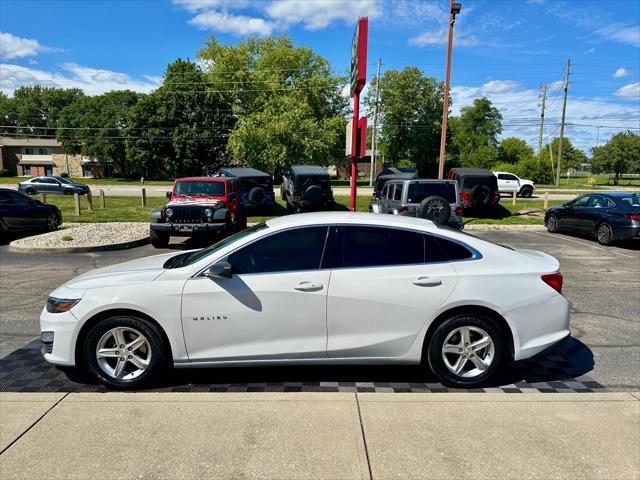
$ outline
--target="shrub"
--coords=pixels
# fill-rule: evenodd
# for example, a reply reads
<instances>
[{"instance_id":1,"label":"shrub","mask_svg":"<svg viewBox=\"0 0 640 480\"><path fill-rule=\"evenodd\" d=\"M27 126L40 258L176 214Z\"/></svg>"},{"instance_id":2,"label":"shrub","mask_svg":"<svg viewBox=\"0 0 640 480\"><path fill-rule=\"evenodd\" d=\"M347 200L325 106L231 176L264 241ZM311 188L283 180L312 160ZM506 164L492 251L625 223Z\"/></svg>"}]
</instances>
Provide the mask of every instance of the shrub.
<instances>
[{"instance_id":1,"label":"shrub","mask_svg":"<svg viewBox=\"0 0 640 480\"><path fill-rule=\"evenodd\" d=\"M69 235L64 235L62 238L63 241L72 241L73 239L73 237Z\"/></svg>"},{"instance_id":2,"label":"shrub","mask_svg":"<svg viewBox=\"0 0 640 480\"><path fill-rule=\"evenodd\" d=\"M59 176L63 178L69 178L69 174L66 172L61 172Z\"/></svg>"},{"instance_id":3,"label":"shrub","mask_svg":"<svg viewBox=\"0 0 640 480\"><path fill-rule=\"evenodd\" d=\"M10 177L15 175L8 169L4 168L3 168L1 169L0 170L0 177Z\"/></svg>"}]
</instances>

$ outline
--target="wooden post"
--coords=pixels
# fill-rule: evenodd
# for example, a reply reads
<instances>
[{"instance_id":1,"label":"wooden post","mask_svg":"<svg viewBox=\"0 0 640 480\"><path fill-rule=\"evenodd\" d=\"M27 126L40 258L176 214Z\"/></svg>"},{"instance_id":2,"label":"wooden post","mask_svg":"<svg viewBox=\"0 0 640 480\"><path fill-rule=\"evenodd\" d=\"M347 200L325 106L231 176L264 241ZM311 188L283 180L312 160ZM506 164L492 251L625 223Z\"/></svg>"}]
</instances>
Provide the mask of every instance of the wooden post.
<instances>
[{"instance_id":1,"label":"wooden post","mask_svg":"<svg viewBox=\"0 0 640 480\"><path fill-rule=\"evenodd\" d=\"M146 195L146 190L143 186L141 190L142 200L142 207L146 207L147 206Z\"/></svg>"},{"instance_id":2,"label":"wooden post","mask_svg":"<svg viewBox=\"0 0 640 480\"><path fill-rule=\"evenodd\" d=\"M76 216L80 216L80 202L79 195L78 193L74 193L74 198L75 212Z\"/></svg>"},{"instance_id":3,"label":"wooden post","mask_svg":"<svg viewBox=\"0 0 640 480\"><path fill-rule=\"evenodd\" d=\"M512 192L512 205L516 205L516 202L517 192L513 191L515 192Z\"/></svg>"},{"instance_id":4,"label":"wooden post","mask_svg":"<svg viewBox=\"0 0 640 480\"><path fill-rule=\"evenodd\" d=\"M544 196L544 205L543 209L546 211L548 208L549 192L547 191L545 191Z\"/></svg>"},{"instance_id":5,"label":"wooden post","mask_svg":"<svg viewBox=\"0 0 640 480\"><path fill-rule=\"evenodd\" d=\"M100 198L100 208L105 209L106 207L105 201L105 197L104 190L102 189L99 190Z\"/></svg>"},{"instance_id":6,"label":"wooden post","mask_svg":"<svg viewBox=\"0 0 640 480\"><path fill-rule=\"evenodd\" d=\"M40 200L42 203L46 203L46 194L44 193L40 193L39 196L40 196Z\"/></svg>"},{"instance_id":7,"label":"wooden post","mask_svg":"<svg viewBox=\"0 0 640 480\"><path fill-rule=\"evenodd\" d=\"M88 211L93 211L93 209L92 194L90 190L86 195L88 208Z\"/></svg>"}]
</instances>

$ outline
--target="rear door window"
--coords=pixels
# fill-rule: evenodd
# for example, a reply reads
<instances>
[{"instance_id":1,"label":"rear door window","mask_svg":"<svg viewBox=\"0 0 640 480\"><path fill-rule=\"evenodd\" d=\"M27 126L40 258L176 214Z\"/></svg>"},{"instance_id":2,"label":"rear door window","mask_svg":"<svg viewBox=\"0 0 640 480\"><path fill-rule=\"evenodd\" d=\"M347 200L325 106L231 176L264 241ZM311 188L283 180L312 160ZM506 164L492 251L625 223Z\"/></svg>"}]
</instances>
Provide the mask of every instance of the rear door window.
<instances>
[{"instance_id":1,"label":"rear door window","mask_svg":"<svg viewBox=\"0 0 640 480\"><path fill-rule=\"evenodd\" d=\"M341 251L336 260L336 268L377 267L399 265L420 264L425 261L423 234L406 230L380 227L358 226L347 226L341 228L342 246Z\"/></svg>"},{"instance_id":2,"label":"rear door window","mask_svg":"<svg viewBox=\"0 0 640 480\"><path fill-rule=\"evenodd\" d=\"M401 184L396 184L395 187L393 198L394 200L399 201L401 200L402 196L403 185Z\"/></svg>"}]
</instances>

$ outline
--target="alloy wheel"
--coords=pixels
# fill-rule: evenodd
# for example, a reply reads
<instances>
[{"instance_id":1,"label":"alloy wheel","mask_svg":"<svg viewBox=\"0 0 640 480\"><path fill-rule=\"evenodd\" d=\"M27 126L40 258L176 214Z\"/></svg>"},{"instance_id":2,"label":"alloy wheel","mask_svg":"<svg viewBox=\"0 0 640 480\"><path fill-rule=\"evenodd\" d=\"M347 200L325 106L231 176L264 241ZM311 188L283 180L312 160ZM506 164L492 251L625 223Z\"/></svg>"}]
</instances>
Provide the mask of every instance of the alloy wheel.
<instances>
[{"instance_id":1,"label":"alloy wheel","mask_svg":"<svg viewBox=\"0 0 640 480\"><path fill-rule=\"evenodd\" d=\"M144 373L150 365L152 353L150 344L146 337L137 330L129 327L116 327L106 332L100 339L97 344L95 353L98 364L103 373L114 379L126 381L134 379Z\"/></svg>"},{"instance_id":2,"label":"alloy wheel","mask_svg":"<svg viewBox=\"0 0 640 480\"><path fill-rule=\"evenodd\" d=\"M475 326L462 326L450 332L443 343L442 350L442 358L447 369L458 377L467 378L473 378L481 375L489 368L495 357L495 346L493 340L485 330Z\"/></svg>"},{"instance_id":3,"label":"alloy wheel","mask_svg":"<svg viewBox=\"0 0 640 480\"><path fill-rule=\"evenodd\" d=\"M547 228L549 232L555 232L557 229L557 219L554 215L550 215L547 221Z\"/></svg>"},{"instance_id":4,"label":"alloy wheel","mask_svg":"<svg viewBox=\"0 0 640 480\"><path fill-rule=\"evenodd\" d=\"M610 242L611 238L611 230L609 226L607 224L603 223L598 227L597 236L598 240L601 244L606 245Z\"/></svg>"},{"instance_id":5,"label":"alloy wheel","mask_svg":"<svg viewBox=\"0 0 640 480\"><path fill-rule=\"evenodd\" d=\"M47 226L50 231L54 231L57 230L58 226L58 219L56 213L52 213L48 216L47 221Z\"/></svg>"}]
</instances>

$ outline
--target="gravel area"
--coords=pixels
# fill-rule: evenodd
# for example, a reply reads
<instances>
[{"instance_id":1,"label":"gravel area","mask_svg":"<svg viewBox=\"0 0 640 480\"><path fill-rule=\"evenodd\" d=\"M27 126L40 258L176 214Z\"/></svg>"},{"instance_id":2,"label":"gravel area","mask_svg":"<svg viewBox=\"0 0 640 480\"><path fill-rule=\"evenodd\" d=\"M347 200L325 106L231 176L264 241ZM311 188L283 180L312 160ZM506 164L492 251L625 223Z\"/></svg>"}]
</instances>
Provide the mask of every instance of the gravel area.
<instances>
[{"instance_id":1,"label":"gravel area","mask_svg":"<svg viewBox=\"0 0 640 480\"><path fill-rule=\"evenodd\" d=\"M11 242L11 248L23 249L27 248L42 249L97 248L141 241L149 237L149 224L141 222L115 222L111 223L65 223L58 231L25 237Z\"/></svg>"}]
</instances>

